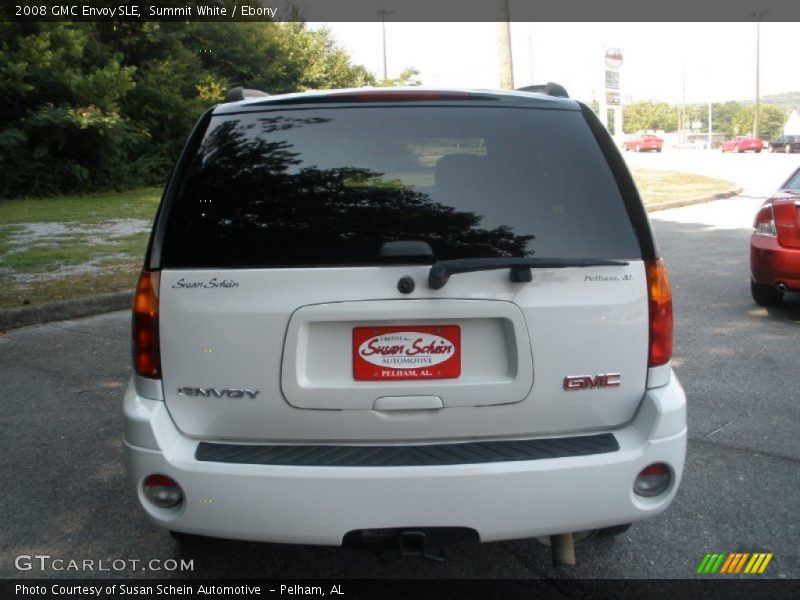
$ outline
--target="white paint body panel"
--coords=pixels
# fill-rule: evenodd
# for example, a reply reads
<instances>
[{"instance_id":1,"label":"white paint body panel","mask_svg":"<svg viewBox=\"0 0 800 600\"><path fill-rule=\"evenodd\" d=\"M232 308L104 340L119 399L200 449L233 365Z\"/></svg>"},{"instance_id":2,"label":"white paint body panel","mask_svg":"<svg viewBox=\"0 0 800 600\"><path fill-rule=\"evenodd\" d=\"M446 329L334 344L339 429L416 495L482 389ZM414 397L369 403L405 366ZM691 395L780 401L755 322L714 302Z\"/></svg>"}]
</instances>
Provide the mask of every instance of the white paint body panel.
<instances>
[{"instance_id":1,"label":"white paint body panel","mask_svg":"<svg viewBox=\"0 0 800 600\"><path fill-rule=\"evenodd\" d=\"M239 441L375 442L417 440L459 440L603 430L628 423L644 397L647 377L648 309L643 262L633 260L628 266L533 270L532 283L510 283L507 269L454 275L441 291L428 289L426 266L249 270L163 270L161 276L160 311L163 390L167 408L181 433L197 439ZM460 379L418 382L353 382L349 333L354 326L420 324L420 318L429 323L459 324L464 334L464 362ZM442 398L444 408L432 410L372 410L377 397L434 396ZM621 373L620 387L569 392L563 390L564 376ZM256 398L190 397L176 393L181 386L261 390ZM215 278L236 282L234 287L179 287L178 281L206 283ZM406 274L416 279L416 291L405 297L396 290L397 281ZM302 346L312 333L318 344L315 351ZM313 354L321 348L329 358L323 361ZM483 344L485 351L476 351L474 344Z\"/></svg>"},{"instance_id":2,"label":"white paint body panel","mask_svg":"<svg viewBox=\"0 0 800 600\"><path fill-rule=\"evenodd\" d=\"M276 542L340 545L345 534L357 529L441 526L466 527L476 530L483 542L584 530L636 521L661 513L672 501L682 476L687 436L685 394L674 376L666 386L647 391L634 418L628 424L613 431L621 450L599 455L501 463L427 467L298 467L196 462L194 455L198 442L178 432L163 402L139 397L132 384L124 401L126 423L125 454L129 481L152 523L174 530L219 537ZM163 473L177 480L186 494L186 502L177 512L155 509L142 499L141 482L150 473ZM638 471L655 461L670 464L675 478L666 492L655 498L638 498L631 489Z\"/></svg>"}]
</instances>

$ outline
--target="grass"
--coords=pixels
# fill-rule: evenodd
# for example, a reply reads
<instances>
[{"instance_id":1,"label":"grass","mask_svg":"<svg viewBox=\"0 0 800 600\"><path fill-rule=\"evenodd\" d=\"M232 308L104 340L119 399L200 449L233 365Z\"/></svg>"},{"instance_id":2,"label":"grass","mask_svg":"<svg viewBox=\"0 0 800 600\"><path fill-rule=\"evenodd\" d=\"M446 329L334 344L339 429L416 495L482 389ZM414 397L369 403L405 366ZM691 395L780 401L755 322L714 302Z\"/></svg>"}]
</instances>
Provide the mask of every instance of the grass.
<instances>
[{"instance_id":1,"label":"grass","mask_svg":"<svg viewBox=\"0 0 800 600\"><path fill-rule=\"evenodd\" d=\"M0 199L0 224L7 225L22 223L63 222L98 223L113 219L153 219L160 199L161 188L142 188L119 193L110 193L82 196L58 196L42 198L28 198L8 200Z\"/></svg>"},{"instance_id":2,"label":"grass","mask_svg":"<svg viewBox=\"0 0 800 600\"><path fill-rule=\"evenodd\" d=\"M0 225L0 255L6 254L10 248L9 243L14 233L16 233L21 228L10 225L4 227Z\"/></svg>"},{"instance_id":3,"label":"grass","mask_svg":"<svg viewBox=\"0 0 800 600\"><path fill-rule=\"evenodd\" d=\"M37 244L20 251L7 252L0 256L0 269L9 269L13 272L35 274L57 270L63 266L74 266L96 261L102 264L121 256L142 256L148 240L149 232L144 231L139 233L112 238L110 243L92 244L90 238L80 235L63 238L56 242Z\"/></svg>"},{"instance_id":4,"label":"grass","mask_svg":"<svg viewBox=\"0 0 800 600\"><path fill-rule=\"evenodd\" d=\"M117 269L110 273L77 275L53 280L38 281L33 284L17 283L0 287L0 308L11 308L57 301L104 293L128 290L134 290L141 265L141 259L124 264L119 264Z\"/></svg>"},{"instance_id":5,"label":"grass","mask_svg":"<svg viewBox=\"0 0 800 600\"><path fill-rule=\"evenodd\" d=\"M135 285L149 235L149 228L158 206L161 192L160 188L145 188L120 193L7 200L0 200L0 309L36 304L101 293L133 289ZM120 230L112 227L121 222L127 225Z\"/></svg>"},{"instance_id":6,"label":"grass","mask_svg":"<svg viewBox=\"0 0 800 600\"><path fill-rule=\"evenodd\" d=\"M134 289L149 235L149 228L158 206L161 190L157 188L144 188L121 193L8 200L0 200L0 309L24 306L102 293ZM735 186L731 182L689 174L635 168L633 174L645 204L655 204L676 200L685 200L728 191ZM115 223L135 219L142 228L134 232L103 229ZM58 224L57 235L31 235L37 226L46 228ZM394 185L394 182L375 182L375 186Z\"/></svg>"},{"instance_id":7,"label":"grass","mask_svg":"<svg viewBox=\"0 0 800 600\"><path fill-rule=\"evenodd\" d=\"M632 172L643 201L647 205L656 205L660 203L693 199L730 191L736 187L732 182L693 174L649 169L633 169Z\"/></svg>"}]
</instances>

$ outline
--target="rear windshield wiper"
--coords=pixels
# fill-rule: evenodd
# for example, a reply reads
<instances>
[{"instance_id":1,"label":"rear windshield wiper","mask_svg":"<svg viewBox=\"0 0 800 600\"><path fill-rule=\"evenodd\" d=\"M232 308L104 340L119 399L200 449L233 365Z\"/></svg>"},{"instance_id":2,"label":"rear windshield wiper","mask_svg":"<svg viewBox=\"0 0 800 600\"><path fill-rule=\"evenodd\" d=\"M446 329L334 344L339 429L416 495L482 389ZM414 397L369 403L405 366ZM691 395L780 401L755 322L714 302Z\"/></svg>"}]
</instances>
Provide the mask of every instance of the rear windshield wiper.
<instances>
[{"instance_id":1,"label":"rear windshield wiper","mask_svg":"<svg viewBox=\"0 0 800 600\"><path fill-rule=\"evenodd\" d=\"M435 290L444 287L451 275L461 273L509 268L511 281L517 283L524 283L532 281L531 268L557 268L607 266L627 266L629 262L616 260L588 259L567 259L508 257L506 258L479 258L444 260L435 262L429 271L428 282L430 288Z\"/></svg>"}]
</instances>

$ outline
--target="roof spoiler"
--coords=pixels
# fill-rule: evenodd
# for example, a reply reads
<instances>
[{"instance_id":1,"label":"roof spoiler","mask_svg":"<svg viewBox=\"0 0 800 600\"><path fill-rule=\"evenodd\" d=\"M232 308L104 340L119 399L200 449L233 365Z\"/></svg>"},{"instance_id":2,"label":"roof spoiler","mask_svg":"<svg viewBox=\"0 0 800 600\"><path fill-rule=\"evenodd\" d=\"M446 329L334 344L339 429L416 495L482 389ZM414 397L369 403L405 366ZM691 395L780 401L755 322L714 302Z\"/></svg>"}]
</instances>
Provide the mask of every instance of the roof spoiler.
<instances>
[{"instance_id":1,"label":"roof spoiler","mask_svg":"<svg viewBox=\"0 0 800 600\"><path fill-rule=\"evenodd\" d=\"M521 91L533 93L538 93L556 97L560 97L569 98L569 95L566 89L560 84L553 82L548 82L545 84L540 84L527 86L515 89L517 91Z\"/></svg>"},{"instance_id":2,"label":"roof spoiler","mask_svg":"<svg viewBox=\"0 0 800 600\"><path fill-rule=\"evenodd\" d=\"M269 94L261 90L249 89L240 86L230 89L225 95L223 103L236 102L251 98L269 96Z\"/></svg>"}]
</instances>

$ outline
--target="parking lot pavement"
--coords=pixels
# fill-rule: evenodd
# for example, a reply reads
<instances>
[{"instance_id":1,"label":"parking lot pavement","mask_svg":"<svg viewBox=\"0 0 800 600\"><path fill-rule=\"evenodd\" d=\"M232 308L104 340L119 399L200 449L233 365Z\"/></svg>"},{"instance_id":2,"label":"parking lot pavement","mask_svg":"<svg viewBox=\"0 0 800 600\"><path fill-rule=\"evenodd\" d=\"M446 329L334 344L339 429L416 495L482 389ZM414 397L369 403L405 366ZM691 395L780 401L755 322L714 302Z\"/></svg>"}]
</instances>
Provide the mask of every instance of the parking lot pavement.
<instances>
[{"instance_id":1,"label":"parking lot pavement","mask_svg":"<svg viewBox=\"0 0 800 600\"><path fill-rule=\"evenodd\" d=\"M412 558L382 564L371 555L338 549L211 540L181 548L164 532L149 525L123 483L120 403L129 371L129 316L122 312L12 331L0 337L0 490L0 577L261 577L286 579L300 577L606 578L611 577L690 578L706 552L762 551L775 553L764 577L800 578L797 508L800 412L798 333L800 325L800 295L789 295L781 308L757 309L748 295L747 247L750 221L759 199L737 198L654 214L654 227L672 279L676 324L675 367L689 398L690 438L684 481L672 507L659 517L637 524L620 538L578 546L578 566L552 568L547 548L532 540L485 544L467 543L452 547L444 564ZM193 572L154 571L126 568L119 572L16 571L13 559L21 554L46 554L67 559L192 559Z\"/></svg>"}]
</instances>

